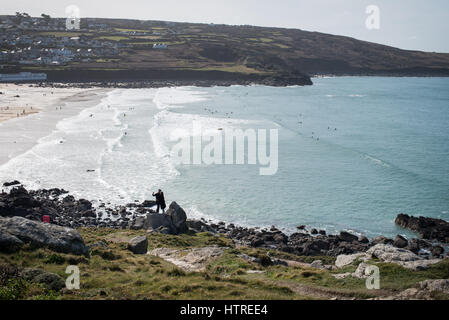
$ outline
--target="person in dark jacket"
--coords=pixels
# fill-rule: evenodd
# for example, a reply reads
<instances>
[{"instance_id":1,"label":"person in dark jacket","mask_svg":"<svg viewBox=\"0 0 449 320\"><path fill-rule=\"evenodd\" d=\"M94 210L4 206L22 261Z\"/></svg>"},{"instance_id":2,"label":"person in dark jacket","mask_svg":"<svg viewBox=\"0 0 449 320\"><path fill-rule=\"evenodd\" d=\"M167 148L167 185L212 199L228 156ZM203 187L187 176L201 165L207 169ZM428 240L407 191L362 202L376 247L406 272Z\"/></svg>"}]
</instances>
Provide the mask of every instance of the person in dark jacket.
<instances>
[{"instance_id":1,"label":"person in dark jacket","mask_svg":"<svg viewBox=\"0 0 449 320\"><path fill-rule=\"evenodd\" d=\"M159 208L163 209L162 210L162 213L166 213L165 212L166 205L164 195L160 188L157 193L152 192L154 193L152 195L156 197L157 211L158 214L159 212Z\"/></svg>"}]
</instances>

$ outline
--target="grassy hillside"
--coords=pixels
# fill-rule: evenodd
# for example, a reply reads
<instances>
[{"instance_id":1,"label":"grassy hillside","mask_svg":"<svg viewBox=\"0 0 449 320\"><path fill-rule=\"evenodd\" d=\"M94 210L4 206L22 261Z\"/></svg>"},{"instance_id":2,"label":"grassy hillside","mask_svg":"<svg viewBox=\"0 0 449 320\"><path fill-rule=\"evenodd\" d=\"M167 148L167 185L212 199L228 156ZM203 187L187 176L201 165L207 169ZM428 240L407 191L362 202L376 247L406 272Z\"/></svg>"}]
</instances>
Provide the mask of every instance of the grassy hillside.
<instances>
[{"instance_id":1,"label":"grassy hillside","mask_svg":"<svg viewBox=\"0 0 449 320\"><path fill-rule=\"evenodd\" d=\"M216 25L147 21L104 19L95 19L96 23L106 23L118 31L125 30L131 35L111 38L111 40L132 43L133 49L124 51L121 55L120 66L132 67L135 63L151 68L204 68L218 70L226 70L230 68L248 73L257 72L301 72L311 74L327 73L344 74L371 73L375 74L392 73L423 73L441 72L449 74L449 54L430 53L403 50L387 46L357 40L352 38L321 33L292 29L245 26ZM168 50L152 51L147 48L157 42L163 42L169 46ZM131 32L141 32L150 31L157 35L148 36L133 36Z\"/></svg>"},{"instance_id":2,"label":"grassy hillside","mask_svg":"<svg viewBox=\"0 0 449 320\"><path fill-rule=\"evenodd\" d=\"M54 31L45 31L29 29L23 31L25 35L52 37L79 37L90 42L95 41L119 48L113 55L97 56L87 59L79 59L60 66L29 66L16 64L17 70L28 71L48 71L51 78L65 79L63 75L70 75L68 71L83 71L85 74L75 74L79 78L88 77L108 79L108 76L100 72L114 74L110 77L124 77L123 72L138 71L144 73L137 78L158 79L202 79L198 72L205 71L209 72L203 78L212 79L259 79L265 77L280 77L324 74L351 75L449 76L449 54L402 50L384 45L366 42L347 37L293 29L246 26L239 26L116 19L102 19L86 18L81 20L81 31L71 30L67 32L60 28ZM167 49L153 49L154 43L163 43L167 45ZM70 48L76 50L78 46L71 44ZM91 27L102 24L101 28ZM136 77L131 72L128 77ZM223 76L223 73L236 76ZM61 26L64 20L59 18Z\"/></svg>"},{"instance_id":3,"label":"grassy hillside","mask_svg":"<svg viewBox=\"0 0 449 320\"><path fill-rule=\"evenodd\" d=\"M227 238L206 233L177 235L148 234L149 250L156 248L170 248L185 250L196 248L216 246L225 248L221 255L207 261L202 271L186 271L165 260L150 254L136 255L127 250L127 242L132 237L146 234L145 231L81 228L80 231L87 245L94 245L90 250L90 258L57 253L42 248L34 250L28 247L15 254L0 253L0 298L9 299L257 299L360 299L390 296L417 285L421 280L449 278L449 263L447 259L425 271L411 271L396 265L372 261L380 268L381 290L368 290L365 286L365 280L355 278L335 279L332 274L355 271L358 261L342 269L330 271L312 268L306 264L320 257L302 257L270 250L236 246ZM53 291L41 284L32 283L19 278L6 279L5 274L7 269L33 267L57 274L66 279L65 271L68 264L78 264L81 275L81 290L71 290ZM271 264L270 259L279 258L289 261L289 266ZM242 254L258 258L260 262L252 262L242 258ZM332 257L321 257L324 263L331 264L335 261ZM449 298L442 293L432 298Z\"/></svg>"}]
</instances>

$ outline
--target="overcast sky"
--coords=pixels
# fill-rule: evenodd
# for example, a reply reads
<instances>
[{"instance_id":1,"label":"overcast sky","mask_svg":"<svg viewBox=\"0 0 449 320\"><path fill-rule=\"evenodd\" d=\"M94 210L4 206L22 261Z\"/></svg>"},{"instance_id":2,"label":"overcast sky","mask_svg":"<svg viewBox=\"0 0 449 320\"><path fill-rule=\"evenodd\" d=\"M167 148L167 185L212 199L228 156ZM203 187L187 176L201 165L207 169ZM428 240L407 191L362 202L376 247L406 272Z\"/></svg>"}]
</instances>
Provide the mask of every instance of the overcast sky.
<instances>
[{"instance_id":1,"label":"overcast sky","mask_svg":"<svg viewBox=\"0 0 449 320\"><path fill-rule=\"evenodd\" d=\"M66 5L77 5L80 9L81 17L129 18L147 20L167 20L172 21L235 24L248 24L252 25L295 28L349 36L364 40L395 46L400 48L442 52L449 52L449 0L443 0L311 0L156 0L129 0L123 1L101 0L2 0L0 7L0 14L13 14L17 11L26 12L33 16L39 16L42 12L57 17L64 17ZM365 11L368 5L377 5L380 10L380 29L368 30L364 24L368 16Z\"/></svg>"}]
</instances>

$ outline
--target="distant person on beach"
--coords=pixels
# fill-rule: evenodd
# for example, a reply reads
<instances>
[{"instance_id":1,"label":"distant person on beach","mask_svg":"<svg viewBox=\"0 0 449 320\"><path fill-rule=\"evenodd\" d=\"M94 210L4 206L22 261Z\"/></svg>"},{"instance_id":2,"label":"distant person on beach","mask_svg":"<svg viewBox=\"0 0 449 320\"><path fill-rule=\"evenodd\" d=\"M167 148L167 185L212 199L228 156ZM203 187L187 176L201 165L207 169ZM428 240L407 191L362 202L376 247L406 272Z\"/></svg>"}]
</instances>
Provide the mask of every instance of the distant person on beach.
<instances>
[{"instance_id":1,"label":"distant person on beach","mask_svg":"<svg viewBox=\"0 0 449 320\"><path fill-rule=\"evenodd\" d=\"M166 205L164 195L160 188L157 193L152 192L154 193L152 195L156 197L157 211L158 214L159 212L159 208L163 209L162 210L162 213L166 213L165 212Z\"/></svg>"}]
</instances>

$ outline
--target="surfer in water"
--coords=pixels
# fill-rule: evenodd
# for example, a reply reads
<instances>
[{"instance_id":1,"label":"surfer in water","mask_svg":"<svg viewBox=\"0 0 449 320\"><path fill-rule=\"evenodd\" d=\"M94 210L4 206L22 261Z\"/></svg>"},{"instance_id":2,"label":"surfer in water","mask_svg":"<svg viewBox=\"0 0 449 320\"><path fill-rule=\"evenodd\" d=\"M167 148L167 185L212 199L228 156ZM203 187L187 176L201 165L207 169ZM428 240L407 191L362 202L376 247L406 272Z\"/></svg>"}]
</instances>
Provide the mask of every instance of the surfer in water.
<instances>
[{"instance_id":1,"label":"surfer in water","mask_svg":"<svg viewBox=\"0 0 449 320\"><path fill-rule=\"evenodd\" d=\"M159 208L163 209L162 210L162 213L166 213L165 212L166 205L164 195L160 188L157 193L152 192L154 193L152 195L156 197L157 211L155 212L159 213Z\"/></svg>"}]
</instances>

